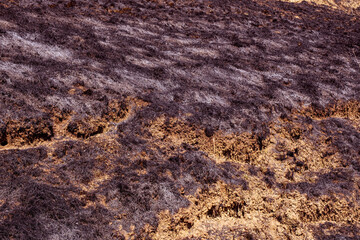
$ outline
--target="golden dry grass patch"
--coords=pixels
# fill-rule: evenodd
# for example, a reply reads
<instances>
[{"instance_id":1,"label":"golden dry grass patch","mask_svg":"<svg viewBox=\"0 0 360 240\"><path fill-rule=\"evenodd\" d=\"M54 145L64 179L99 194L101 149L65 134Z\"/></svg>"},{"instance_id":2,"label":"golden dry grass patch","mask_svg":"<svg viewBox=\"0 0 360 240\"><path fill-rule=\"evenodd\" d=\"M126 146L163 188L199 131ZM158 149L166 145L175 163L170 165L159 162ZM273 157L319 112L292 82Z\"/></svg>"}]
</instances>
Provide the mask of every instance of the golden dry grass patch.
<instances>
[{"instance_id":1,"label":"golden dry grass patch","mask_svg":"<svg viewBox=\"0 0 360 240\"><path fill-rule=\"evenodd\" d=\"M304 1L309 3L312 4L319 5L323 5L336 9L342 10L348 12L353 12L351 11L360 7L360 1L356 0L339 0L341 1L335 0L282 0L280 1L295 3L300 3Z\"/></svg>"}]
</instances>

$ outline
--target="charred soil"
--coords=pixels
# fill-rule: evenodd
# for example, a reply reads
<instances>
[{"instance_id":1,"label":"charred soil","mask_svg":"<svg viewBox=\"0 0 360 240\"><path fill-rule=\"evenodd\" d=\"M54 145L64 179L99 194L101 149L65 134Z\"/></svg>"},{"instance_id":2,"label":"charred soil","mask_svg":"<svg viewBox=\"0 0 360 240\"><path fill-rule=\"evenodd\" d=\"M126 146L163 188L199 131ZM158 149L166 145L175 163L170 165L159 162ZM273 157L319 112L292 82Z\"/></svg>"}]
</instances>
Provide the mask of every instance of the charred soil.
<instances>
[{"instance_id":1,"label":"charred soil","mask_svg":"<svg viewBox=\"0 0 360 240\"><path fill-rule=\"evenodd\" d=\"M347 10L315 5L264 0L190 1L186 0L94 1L73 0L69 1L5 1L0 1L0 239L358 239L360 232L360 21L358 9Z\"/></svg>"}]
</instances>

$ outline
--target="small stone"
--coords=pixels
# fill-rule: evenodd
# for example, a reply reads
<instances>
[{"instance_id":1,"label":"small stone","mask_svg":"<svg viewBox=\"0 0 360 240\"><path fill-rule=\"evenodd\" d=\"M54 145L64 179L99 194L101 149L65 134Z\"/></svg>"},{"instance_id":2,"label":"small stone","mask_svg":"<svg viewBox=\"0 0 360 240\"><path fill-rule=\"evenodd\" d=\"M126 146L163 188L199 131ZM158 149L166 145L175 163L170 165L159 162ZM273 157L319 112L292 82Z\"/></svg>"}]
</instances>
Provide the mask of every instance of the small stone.
<instances>
[{"instance_id":1,"label":"small stone","mask_svg":"<svg viewBox=\"0 0 360 240\"><path fill-rule=\"evenodd\" d=\"M213 136L215 132L213 128L210 127L206 127L204 133L205 131L205 135L208 137L212 137Z\"/></svg>"}]
</instances>

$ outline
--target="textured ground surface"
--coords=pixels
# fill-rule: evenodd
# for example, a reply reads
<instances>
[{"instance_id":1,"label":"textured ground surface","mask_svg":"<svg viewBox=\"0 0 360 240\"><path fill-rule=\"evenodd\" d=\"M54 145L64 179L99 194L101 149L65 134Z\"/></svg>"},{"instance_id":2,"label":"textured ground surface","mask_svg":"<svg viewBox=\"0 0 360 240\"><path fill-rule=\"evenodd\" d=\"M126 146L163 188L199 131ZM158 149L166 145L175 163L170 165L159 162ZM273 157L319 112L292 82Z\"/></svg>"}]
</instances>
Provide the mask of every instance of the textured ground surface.
<instances>
[{"instance_id":1,"label":"textured ground surface","mask_svg":"<svg viewBox=\"0 0 360 240\"><path fill-rule=\"evenodd\" d=\"M12 1L0 0L0 239L358 239L360 232L360 22L357 8L349 12L301 3L241 0L177 1Z\"/></svg>"},{"instance_id":2,"label":"textured ground surface","mask_svg":"<svg viewBox=\"0 0 360 240\"><path fill-rule=\"evenodd\" d=\"M354 13L354 10L360 10L360 9L358 9L360 6L360 1L356 0L280 0L282 1L296 3L300 3L304 1L310 3L310 4L321 5L325 5L335 9L340 9L347 12Z\"/></svg>"}]
</instances>

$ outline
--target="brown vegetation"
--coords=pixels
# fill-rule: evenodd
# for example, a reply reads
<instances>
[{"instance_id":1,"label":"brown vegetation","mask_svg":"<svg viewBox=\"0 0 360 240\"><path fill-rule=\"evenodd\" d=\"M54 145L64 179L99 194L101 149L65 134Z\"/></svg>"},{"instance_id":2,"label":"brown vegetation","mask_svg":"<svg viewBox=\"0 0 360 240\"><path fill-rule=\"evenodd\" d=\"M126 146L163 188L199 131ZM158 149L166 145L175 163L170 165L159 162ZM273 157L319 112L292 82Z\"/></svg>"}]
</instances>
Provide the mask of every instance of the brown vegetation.
<instances>
[{"instance_id":1,"label":"brown vegetation","mask_svg":"<svg viewBox=\"0 0 360 240\"><path fill-rule=\"evenodd\" d=\"M357 9L334 9L314 4L260 0L192 1L188 0L162 1L155 0L127 1L78 0L68 1L20 1L0 2L0 239L343 239L357 239L360 234L360 103L360 31ZM345 6L345 2L334 1L329 3Z\"/></svg>"}]
</instances>

